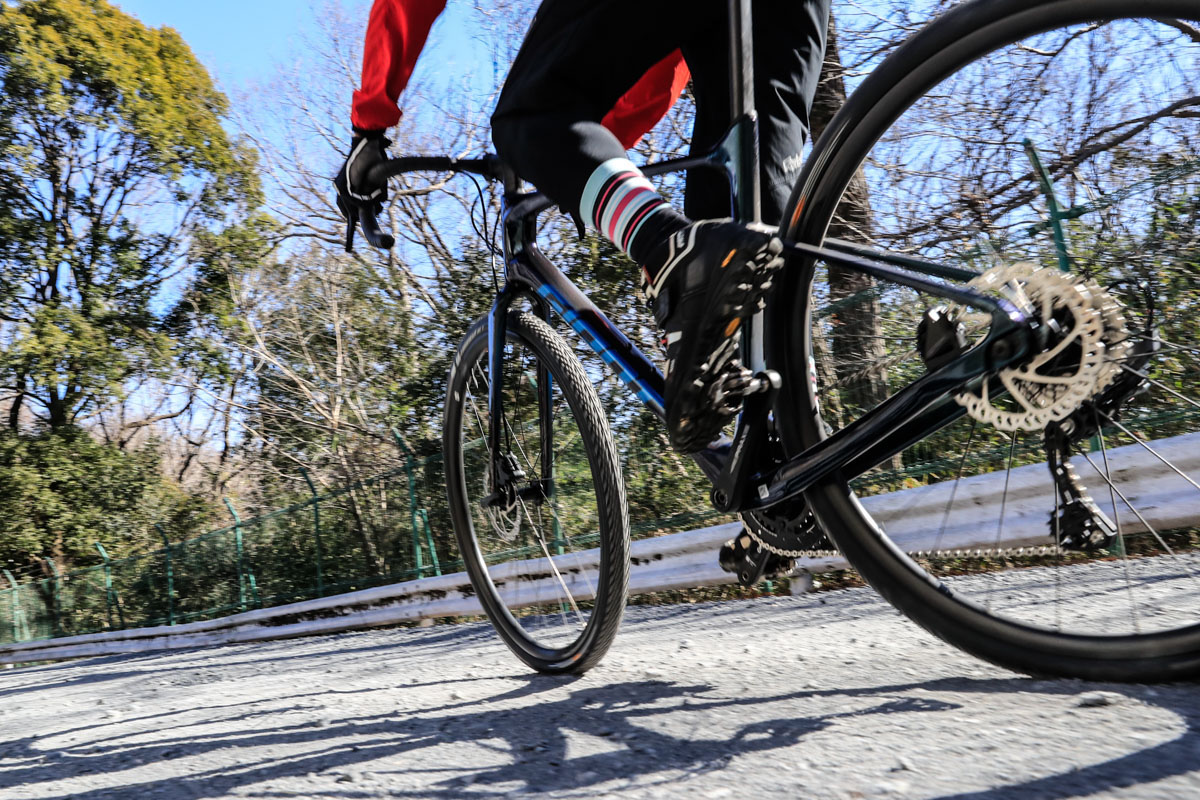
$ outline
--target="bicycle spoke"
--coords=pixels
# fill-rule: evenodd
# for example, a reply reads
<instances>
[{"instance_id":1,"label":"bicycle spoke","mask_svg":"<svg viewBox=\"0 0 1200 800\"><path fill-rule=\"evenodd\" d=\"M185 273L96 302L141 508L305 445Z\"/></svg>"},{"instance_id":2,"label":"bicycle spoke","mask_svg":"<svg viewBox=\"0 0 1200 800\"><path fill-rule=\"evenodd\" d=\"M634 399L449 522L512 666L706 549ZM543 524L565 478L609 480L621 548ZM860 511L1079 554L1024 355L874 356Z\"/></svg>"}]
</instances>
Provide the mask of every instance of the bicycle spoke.
<instances>
[{"instance_id":1,"label":"bicycle spoke","mask_svg":"<svg viewBox=\"0 0 1200 800\"><path fill-rule=\"evenodd\" d=\"M566 533L567 527L562 521L559 515L556 503L551 503L549 507L550 513L562 534L564 540L569 546L570 542L570 536ZM589 590L594 596L596 592L596 586L589 576L589 571L580 569L580 573L587 582L587 586Z\"/></svg>"},{"instance_id":2,"label":"bicycle spoke","mask_svg":"<svg viewBox=\"0 0 1200 800\"><path fill-rule=\"evenodd\" d=\"M1134 433L1121 423L1103 412L1098 412L1102 416L1111 424L1119 429L1127 435L1137 444L1148 452L1183 479L1194 487L1200 490L1200 484L1185 473L1158 452Z\"/></svg>"},{"instance_id":3,"label":"bicycle spoke","mask_svg":"<svg viewBox=\"0 0 1200 800\"><path fill-rule=\"evenodd\" d=\"M1181 555L1176 553L1156 529L1138 510L1118 487L1095 463L1086 451L1079 452L1105 481L1109 487L1137 517L1142 524L1154 537L1168 554L1175 558L1181 558ZM1184 568L1193 580L1198 581L1197 577L1185 563Z\"/></svg>"},{"instance_id":4,"label":"bicycle spoke","mask_svg":"<svg viewBox=\"0 0 1200 800\"><path fill-rule=\"evenodd\" d=\"M1198 354L1200 354L1200 347L1191 347L1169 342L1159 337L1143 333L1134 333L1128 338L1146 341L1156 341L1161 349Z\"/></svg>"},{"instance_id":5,"label":"bicycle spoke","mask_svg":"<svg viewBox=\"0 0 1200 800\"><path fill-rule=\"evenodd\" d=\"M1126 584L1126 589L1130 597L1130 604L1131 622L1135 632L1141 633L1140 618L1137 612L1137 599L1134 593L1131 578L1129 572L1128 555L1123 534L1120 515L1115 493L1115 485L1111 478L1106 442L1101 429L1097 435L1100 441L1104 467L1102 474L1109 487L1113 516L1121 558L1122 568ZM1099 430L1099 419L1096 424Z\"/></svg>"},{"instance_id":6,"label":"bicycle spoke","mask_svg":"<svg viewBox=\"0 0 1200 800\"><path fill-rule=\"evenodd\" d=\"M974 440L977 424L976 420L972 419L967 442L960 460L957 474L951 491L951 495L947 502L938 535L935 540L934 551L941 550L941 545L946 528L948 524L950 513L962 479L967 459L971 451L972 444Z\"/></svg>"},{"instance_id":7,"label":"bicycle spoke","mask_svg":"<svg viewBox=\"0 0 1200 800\"><path fill-rule=\"evenodd\" d=\"M1000 510L993 550L999 551L1004 529L1004 523L1007 507L1008 493L1012 471L1012 465L1016 447L1017 435L1015 431L1011 436L1005 478ZM987 606L990 612L995 593L999 587L995 587L988 597Z\"/></svg>"},{"instance_id":8,"label":"bicycle spoke","mask_svg":"<svg viewBox=\"0 0 1200 800\"><path fill-rule=\"evenodd\" d=\"M1171 387L1156 380L1151 378L1146 374L1132 368L1122 363L1121 368L1126 371L1141 378L1183 401L1199 409L1200 409L1200 403L1183 395Z\"/></svg>"},{"instance_id":9,"label":"bicycle spoke","mask_svg":"<svg viewBox=\"0 0 1200 800\"><path fill-rule=\"evenodd\" d=\"M558 567L550 553L545 541L545 538L539 529L536 534L537 539L553 573L555 578L560 586L571 607L575 613L581 624L585 624L579 608L565 582ZM527 514L528 510L525 506L525 502L521 500L521 504Z\"/></svg>"}]
</instances>

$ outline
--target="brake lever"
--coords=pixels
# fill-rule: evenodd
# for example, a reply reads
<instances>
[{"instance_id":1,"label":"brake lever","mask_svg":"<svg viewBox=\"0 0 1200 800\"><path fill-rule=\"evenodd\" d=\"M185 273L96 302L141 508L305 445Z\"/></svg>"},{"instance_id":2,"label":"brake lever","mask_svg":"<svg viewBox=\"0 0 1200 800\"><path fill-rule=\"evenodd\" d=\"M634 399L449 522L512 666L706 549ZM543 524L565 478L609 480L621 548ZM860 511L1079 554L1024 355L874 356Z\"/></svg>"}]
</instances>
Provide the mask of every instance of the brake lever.
<instances>
[{"instance_id":1,"label":"brake lever","mask_svg":"<svg viewBox=\"0 0 1200 800\"><path fill-rule=\"evenodd\" d=\"M370 245L379 249L388 250L392 249L395 243L394 237L381 229L375 215L366 207L360 207L358 211L358 222L361 226L364 235ZM351 244L351 233L348 237L348 244ZM354 223L351 222L351 229Z\"/></svg>"}]
</instances>

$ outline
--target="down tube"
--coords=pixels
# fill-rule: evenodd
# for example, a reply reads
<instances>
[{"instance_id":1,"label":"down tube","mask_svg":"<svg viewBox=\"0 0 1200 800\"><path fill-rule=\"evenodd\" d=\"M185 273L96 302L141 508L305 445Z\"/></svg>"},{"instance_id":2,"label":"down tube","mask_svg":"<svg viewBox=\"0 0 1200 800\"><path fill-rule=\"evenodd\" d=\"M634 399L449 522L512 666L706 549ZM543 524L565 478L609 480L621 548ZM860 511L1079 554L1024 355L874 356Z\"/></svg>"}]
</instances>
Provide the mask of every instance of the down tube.
<instances>
[{"instance_id":1,"label":"down tube","mask_svg":"<svg viewBox=\"0 0 1200 800\"><path fill-rule=\"evenodd\" d=\"M526 254L534 267L532 275L525 276L536 292L614 371L632 392L660 419L665 418L663 395L664 391L664 380L661 374L645 355L564 275L560 272L540 253L530 248Z\"/></svg>"}]
</instances>

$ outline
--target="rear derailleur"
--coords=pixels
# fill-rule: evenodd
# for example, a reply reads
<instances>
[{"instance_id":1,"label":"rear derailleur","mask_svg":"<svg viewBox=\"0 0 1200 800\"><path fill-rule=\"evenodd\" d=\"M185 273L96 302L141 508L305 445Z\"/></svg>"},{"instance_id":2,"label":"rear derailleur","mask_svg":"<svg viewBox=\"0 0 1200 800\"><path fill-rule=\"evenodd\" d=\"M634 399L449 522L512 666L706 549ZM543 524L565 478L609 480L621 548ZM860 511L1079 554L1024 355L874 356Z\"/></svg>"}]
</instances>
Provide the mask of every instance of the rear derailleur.
<instances>
[{"instance_id":1,"label":"rear derailleur","mask_svg":"<svg viewBox=\"0 0 1200 800\"><path fill-rule=\"evenodd\" d=\"M1049 521L1052 534L1063 550L1082 552L1097 552L1110 548L1118 537L1117 526L1098 506L1089 494L1069 460L1074 449L1100 432L1102 420L1118 421L1124 404L1145 387L1147 382L1138 373L1144 374L1151 359L1159 348L1159 339L1151 330L1147 336L1134 345L1126 362L1127 366L1104 391L1084 403L1073 413L1063 420L1051 423L1045 428L1044 445L1048 465L1054 480L1059 502Z\"/></svg>"}]
</instances>

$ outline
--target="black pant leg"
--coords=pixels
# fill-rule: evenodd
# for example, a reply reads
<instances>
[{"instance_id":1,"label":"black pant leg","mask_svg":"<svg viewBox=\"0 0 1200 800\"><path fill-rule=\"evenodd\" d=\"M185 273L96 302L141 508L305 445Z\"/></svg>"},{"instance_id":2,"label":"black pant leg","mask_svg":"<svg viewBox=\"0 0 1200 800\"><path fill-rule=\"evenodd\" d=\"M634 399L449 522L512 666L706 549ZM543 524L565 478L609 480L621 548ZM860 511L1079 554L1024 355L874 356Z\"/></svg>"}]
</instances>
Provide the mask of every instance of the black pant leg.
<instances>
[{"instance_id":1,"label":"black pant leg","mask_svg":"<svg viewBox=\"0 0 1200 800\"><path fill-rule=\"evenodd\" d=\"M642 76L714 16L711 10L724 6L720 0L701 0L689 3L678 0L544 0L514 63L492 118L493 139L500 156L566 210L576 212L585 184L598 165L609 159L628 155L615 136L600 124L600 120Z\"/></svg>"},{"instance_id":2,"label":"black pant leg","mask_svg":"<svg viewBox=\"0 0 1200 800\"><path fill-rule=\"evenodd\" d=\"M754 0L752 8L755 73L755 103L759 115L763 221L778 224L801 165L801 152L810 132L809 115L820 74L827 34L831 0ZM693 76L693 91L698 105L691 151L705 152L718 142L731 123L728 24L705 30L682 47ZM731 215L729 182L716 173L696 170L689 177L684 213L693 220Z\"/></svg>"},{"instance_id":3,"label":"black pant leg","mask_svg":"<svg viewBox=\"0 0 1200 800\"><path fill-rule=\"evenodd\" d=\"M600 162L627 155L617 139L598 122L650 67L677 48L682 48L692 74L697 107L692 149L701 152L717 142L731 122L727 8L725 0L545 0L513 65L492 120L496 151L524 177L569 211L576 211L586 181ZM800 154L809 131L809 111L819 78L831 0L754 0L755 96L759 114L764 220L778 223L800 165ZM685 213L694 219L730 216L728 183L719 175L697 169L689 177Z\"/></svg>"}]
</instances>

